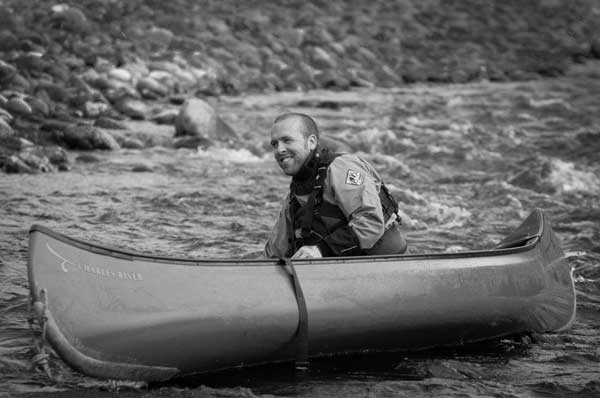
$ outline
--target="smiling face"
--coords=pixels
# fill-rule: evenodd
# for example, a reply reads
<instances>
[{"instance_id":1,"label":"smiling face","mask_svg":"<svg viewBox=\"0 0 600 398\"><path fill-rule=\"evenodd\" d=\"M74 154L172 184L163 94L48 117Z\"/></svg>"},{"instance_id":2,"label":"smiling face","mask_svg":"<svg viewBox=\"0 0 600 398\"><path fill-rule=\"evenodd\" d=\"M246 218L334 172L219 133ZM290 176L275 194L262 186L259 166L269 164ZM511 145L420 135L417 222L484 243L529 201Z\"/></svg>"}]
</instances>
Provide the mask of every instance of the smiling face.
<instances>
[{"instance_id":1,"label":"smiling face","mask_svg":"<svg viewBox=\"0 0 600 398\"><path fill-rule=\"evenodd\" d=\"M313 133L306 137L304 133L306 129L300 118L288 118L275 123L271 131L271 145L275 159L285 174L292 176L296 175L317 145L317 138Z\"/></svg>"}]
</instances>

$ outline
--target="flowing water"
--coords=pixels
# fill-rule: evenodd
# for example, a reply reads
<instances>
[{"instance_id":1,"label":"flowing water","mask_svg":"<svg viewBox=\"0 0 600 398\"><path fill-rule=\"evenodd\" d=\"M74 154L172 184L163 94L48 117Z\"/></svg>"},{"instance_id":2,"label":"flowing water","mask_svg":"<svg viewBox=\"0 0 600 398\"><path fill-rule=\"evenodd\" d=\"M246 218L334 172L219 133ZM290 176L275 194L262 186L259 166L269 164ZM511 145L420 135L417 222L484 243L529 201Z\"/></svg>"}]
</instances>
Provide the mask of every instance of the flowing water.
<instances>
[{"instance_id":1,"label":"flowing water","mask_svg":"<svg viewBox=\"0 0 600 398\"><path fill-rule=\"evenodd\" d=\"M240 148L201 150L158 148L94 153L98 162L75 162L70 172L32 175L0 175L0 396L43 393L62 397L111 395L120 390L119 396L249 397L253 396L342 397L458 396L463 397L600 396L600 154L600 78L589 73L553 80L501 84L485 83L451 86L412 86L398 89L339 92L284 93L223 98L215 104L223 116L246 141ZM325 135L336 139L372 162L382 173L404 212L404 228L413 253L452 251L490 248L512 229L535 207L544 208L566 251L584 251L588 254L573 260L578 296L577 319L567 332L504 339L475 345L416 353L359 354L345 358L315 360L310 372L300 377L284 366L271 366L184 379L157 385L99 380L77 374L54 355L49 362L57 380L51 380L30 365L34 352L27 320L28 283L26 273L28 228L37 223L77 238L141 252L182 257L256 257L260 253L290 181L277 168L265 146L272 117L288 109L314 114ZM144 123L132 123L131 127L152 134L170 134L172 130Z\"/></svg>"}]
</instances>

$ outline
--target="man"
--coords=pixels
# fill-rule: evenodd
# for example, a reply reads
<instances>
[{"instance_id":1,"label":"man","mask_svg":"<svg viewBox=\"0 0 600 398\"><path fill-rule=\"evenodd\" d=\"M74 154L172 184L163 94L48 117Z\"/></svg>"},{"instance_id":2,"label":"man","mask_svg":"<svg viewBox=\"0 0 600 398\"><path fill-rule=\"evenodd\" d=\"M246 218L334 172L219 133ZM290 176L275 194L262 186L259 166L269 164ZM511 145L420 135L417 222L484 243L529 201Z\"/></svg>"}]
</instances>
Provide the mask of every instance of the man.
<instances>
[{"instance_id":1,"label":"man","mask_svg":"<svg viewBox=\"0 0 600 398\"><path fill-rule=\"evenodd\" d=\"M350 154L337 154L318 147L319 131L313 119L307 115L298 113L287 113L275 119L271 132L271 144L275 159L284 173L292 177L290 189L272 233L265 246L265 253L268 257L289 258L316 258L320 257L403 253L406 249L406 243L400 232L397 205L383 184L379 175L367 161Z\"/></svg>"}]
</instances>

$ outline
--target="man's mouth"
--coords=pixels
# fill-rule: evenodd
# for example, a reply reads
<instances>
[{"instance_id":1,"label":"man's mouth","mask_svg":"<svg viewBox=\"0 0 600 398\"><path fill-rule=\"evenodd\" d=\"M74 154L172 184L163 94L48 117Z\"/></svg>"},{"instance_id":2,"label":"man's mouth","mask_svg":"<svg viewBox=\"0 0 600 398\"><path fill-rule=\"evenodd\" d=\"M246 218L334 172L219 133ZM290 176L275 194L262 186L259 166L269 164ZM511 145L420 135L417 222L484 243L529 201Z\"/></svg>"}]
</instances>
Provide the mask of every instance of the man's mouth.
<instances>
[{"instance_id":1,"label":"man's mouth","mask_svg":"<svg viewBox=\"0 0 600 398\"><path fill-rule=\"evenodd\" d=\"M279 158L279 162L286 165L292 162L293 158L294 157L288 156L284 156L286 157L281 157Z\"/></svg>"}]
</instances>

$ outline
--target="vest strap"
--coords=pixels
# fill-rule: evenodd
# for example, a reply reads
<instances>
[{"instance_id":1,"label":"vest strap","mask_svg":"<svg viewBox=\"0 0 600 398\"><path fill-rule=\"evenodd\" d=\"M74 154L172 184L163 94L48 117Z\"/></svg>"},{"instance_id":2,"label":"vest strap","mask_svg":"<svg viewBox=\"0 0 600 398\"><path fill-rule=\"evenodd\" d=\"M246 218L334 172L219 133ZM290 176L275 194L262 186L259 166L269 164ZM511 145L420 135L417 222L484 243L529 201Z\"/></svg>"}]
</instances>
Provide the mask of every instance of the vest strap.
<instances>
[{"instance_id":1,"label":"vest strap","mask_svg":"<svg viewBox=\"0 0 600 398\"><path fill-rule=\"evenodd\" d=\"M289 258L284 258L279 260L279 265L281 265L291 278L299 312L299 319L298 326L293 339L296 347L295 360L295 369L298 371L305 371L309 369L309 357L308 353L309 349L308 332L308 315L306 303L302 288L294 266Z\"/></svg>"}]
</instances>

